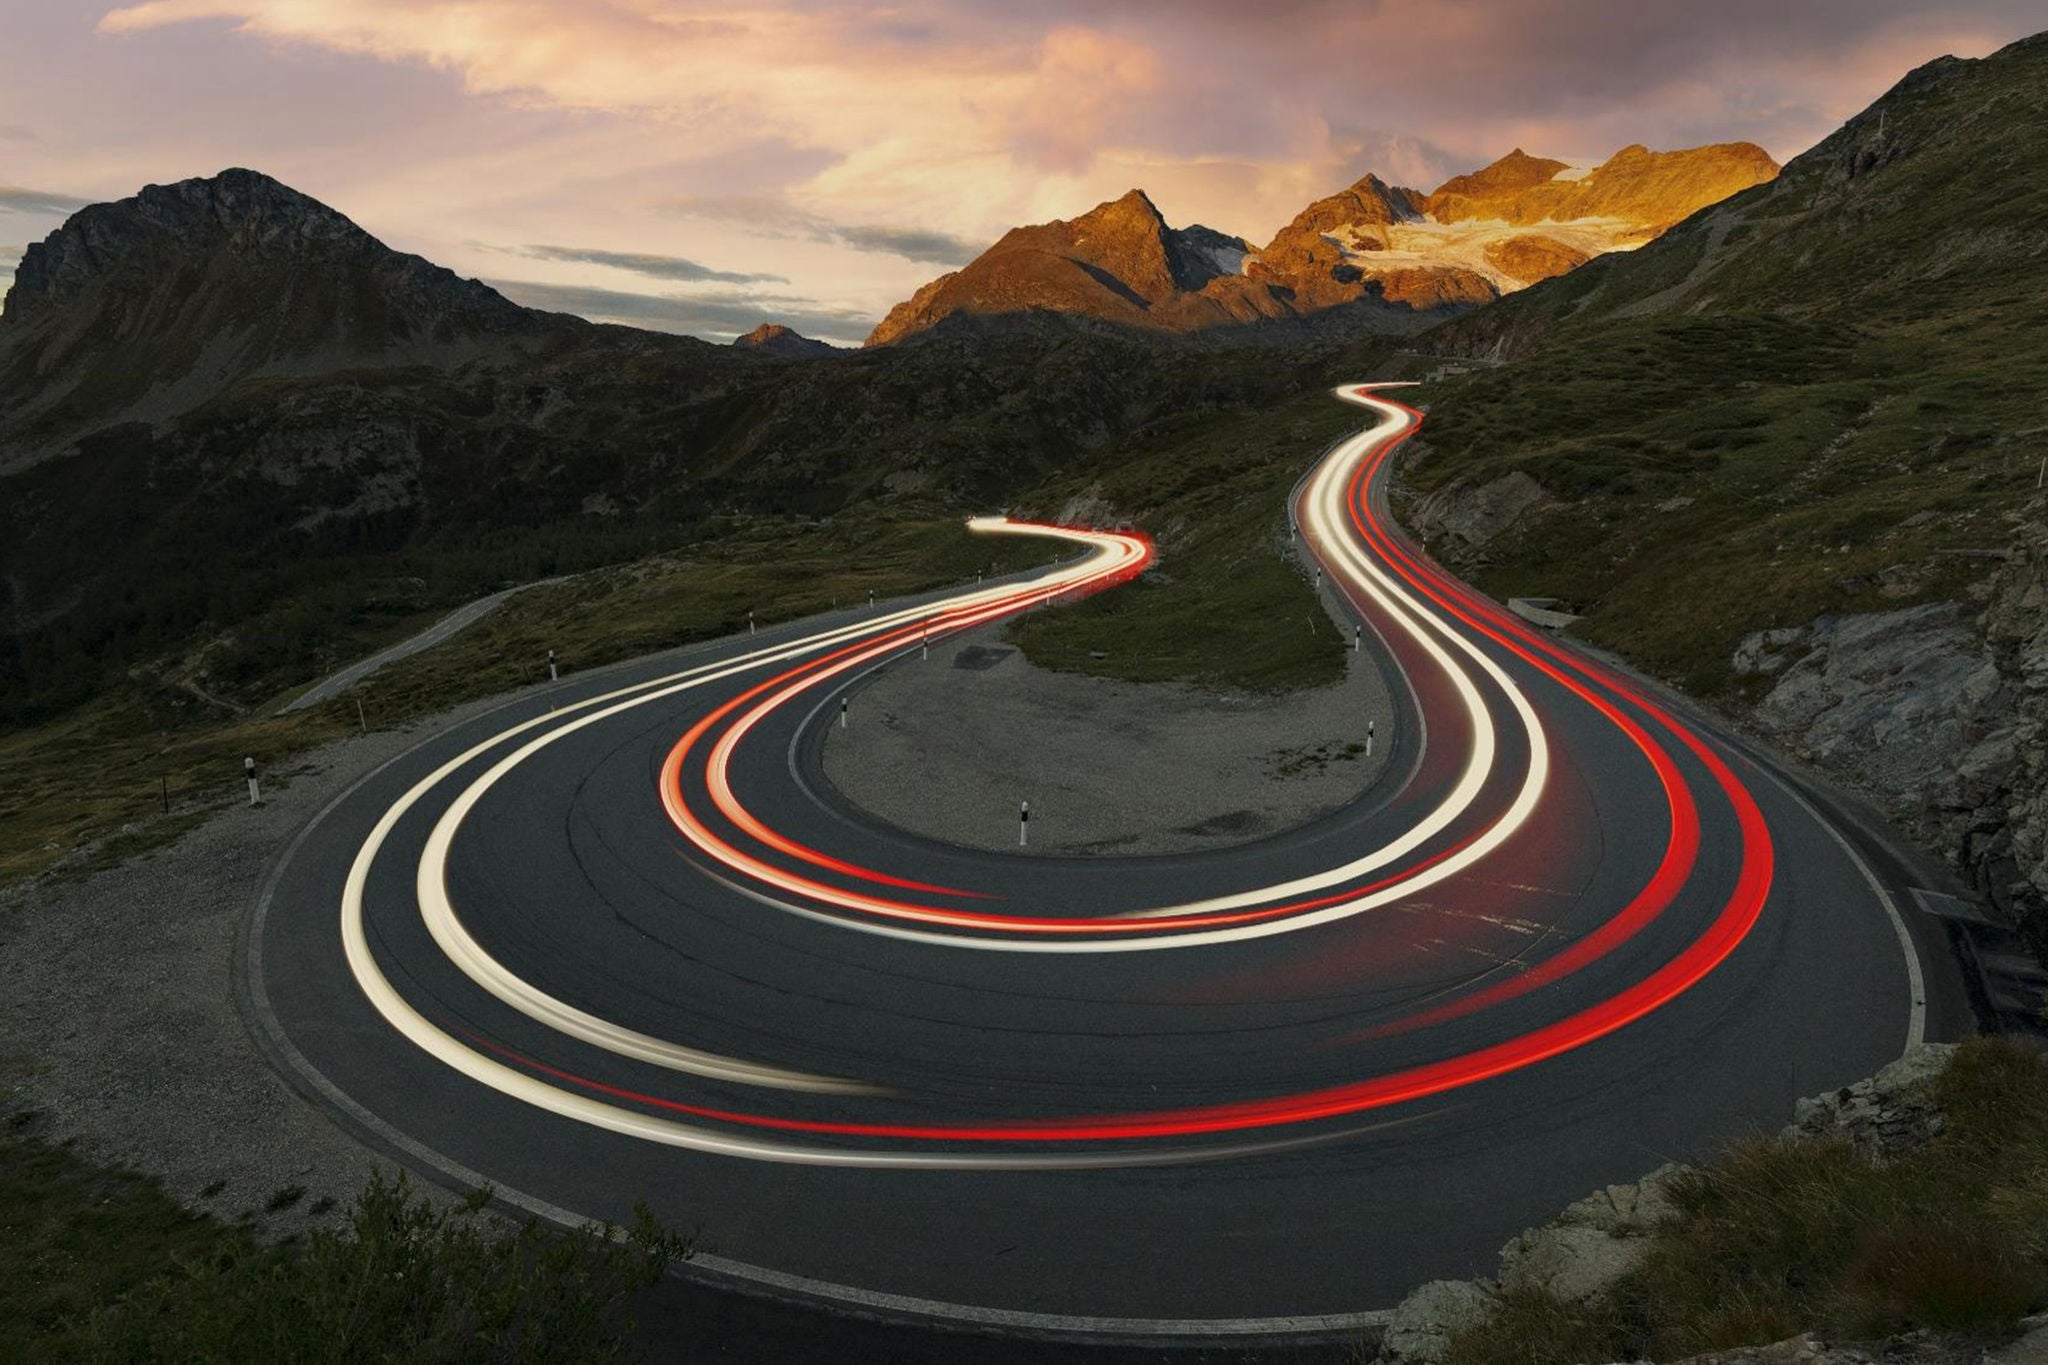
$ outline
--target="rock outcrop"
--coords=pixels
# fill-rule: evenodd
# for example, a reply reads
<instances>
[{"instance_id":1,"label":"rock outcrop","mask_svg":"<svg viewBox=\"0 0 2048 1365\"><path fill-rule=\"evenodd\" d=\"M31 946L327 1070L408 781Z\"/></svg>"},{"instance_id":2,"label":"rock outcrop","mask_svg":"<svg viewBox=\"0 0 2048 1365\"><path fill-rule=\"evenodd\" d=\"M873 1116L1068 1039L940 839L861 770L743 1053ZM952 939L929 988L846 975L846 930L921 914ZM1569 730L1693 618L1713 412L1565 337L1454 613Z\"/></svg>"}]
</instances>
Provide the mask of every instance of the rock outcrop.
<instances>
[{"instance_id":1,"label":"rock outcrop","mask_svg":"<svg viewBox=\"0 0 2048 1365\"><path fill-rule=\"evenodd\" d=\"M1488 1283L1473 1281L1442 1280L1425 1283L1402 1300L1387 1321L1381 1345L1381 1360L1431 1365L1446 1359L1453 1337L1484 1322L1493 1305L1494 1291Z\"/></svg>"},{"instance_id":2,"label":"rock outcrop","mask_svg":"<svg viewBox=\"0 0 2048 1365\"><path fill-rule=\"evenodd\" d=\"M1520 1233L1501 1250L1497 1286L1504 1291L1541 1290L1571 1302L1594 1298L1623 1275L1639 1267L1648 1251L1650 1233L1676 1210L1671 1198L1671 1183L1689 1168L1670 1162L1636 1182L1612 1185L1572 1204L1548 1224Z\"/></svg>"},{"instance_id":3,"label":"rock outcrop","mask_svg":"<svg viewBox=\"0 0 2048 1365\"><path fill-rule=\"evenodd\" d=\"M1386 1365L1436 1365L1447 1358L1453 1337L1484 1322L1499 1293L1537 1290L1577 1303L1597 1299L1645 1261L1657 1227L1678 1212L1673 1192L1696 1168L1670 1162L1635 1182L1610 1186L1572 1204L1549 1223L1520 1233L1502 1249L1498 1277L1488 1280L1427 1282L1394 1308L1383 1332L1378 1359ZM1798 1101L1794 1121L1780 1136L1787 1141L1846 1140L1874 1160L1888 1160L1929 1142L1946 1124L1934 1101L1934 1082L1955 1049L1950 1044L1922 1044L1868 1079L1837 1091ZM1700 1358L1696 1365L1774 1365L1807 1362L1817 1365L1845 1365L1851 1356L1823 1354L1823 1345L1801 1337L1800 1342Z\"/></svg>"},{"instance_id":4,"label":"rock outcrop","mask_svg":"<svg viewBox=\"0 0 2048 1365\"><path fill-rule=\"evenodd\" d=\"M1484 248L1486 259L1498 270L1523 284L1532 284L1567 273L1592 258L1588 252L1540 233L1530 233L1487 244Z\"/></svg>"},{"instance_id":5,"label":"rock outcrop","mask_svg":"<svg viewBox=\"0 0 2048 1365\"><path fill-rule=\"evenodd\" d=\"M1734 659L1736 671L1775 679L1752 713L1760 728L1874 798L1911 834L1947 856L1989 904L2028 938L2036 953L2048 961L2048 526L2030 520L2016 530L2008 556L1983 586L1982 606L1940 602L1889 612L1823 618L1807 627L1757 632L1744 639Z\"/></svg>"},{"instance_id":6,"label":"rock outcrop","mask_svg":"<svg viewBox=\"0 0 2048 1365\"><path fill-rule=\"evenodd\" d=\"M1458 568L1470 568L1485 562L1485 546L1523 519L1559 506L1559 501L1528 473L1517 470L1481 484L1458 479L1404 509L1405 521L1441 561Z\"/></svg>"},{"instance_id":7,"label":"rock outcrop","mask_svg":"<svg viewBox=\"0 0 2048 1365\"><path fill-rule=\"evenodd\" d=\"M1802 1099L1795 1105L1794 1120L1780 1135L1792 1140L1815 1140L1831 1136L1848 1141L1861 1155L1878 1162L1890 1161L1925 1144L1946 1129L1946 1120L1936 1101L1935 1083L1954 1050L1953 1045L1927 1044L1908 1052L1872 1077L1834 1091Z\"/></svg>"}]
</instances>

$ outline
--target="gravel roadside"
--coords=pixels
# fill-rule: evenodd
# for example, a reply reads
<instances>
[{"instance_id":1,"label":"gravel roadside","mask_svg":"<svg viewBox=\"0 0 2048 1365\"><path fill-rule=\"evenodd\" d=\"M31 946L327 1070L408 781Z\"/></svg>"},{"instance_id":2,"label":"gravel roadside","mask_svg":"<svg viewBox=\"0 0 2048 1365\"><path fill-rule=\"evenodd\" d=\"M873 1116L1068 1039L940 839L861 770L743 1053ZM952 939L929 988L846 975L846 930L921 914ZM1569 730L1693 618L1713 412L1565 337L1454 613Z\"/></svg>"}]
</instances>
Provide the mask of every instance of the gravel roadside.
<instances>
[{"instance_id":1,"label":"gravel roadside","mask_svg":"<svg viewBox=\"0 0 2048 1365\"><path fill-rule=\"evenodd\" d=\"M490 700L455 710L420 725L352 737L303 756L287 770L266 777L262 806L225 809L173 845L79 880L45 878L11 888L0 899L0 1080L13 1082L4 1107L31 1133L53 1143L73 1139L80 1155L161 1177L170 1195L232 1221L247 1213L262 1233L279 1237L340 1216L373 1167L395 1163L354 1140L275 1073L250 1039L235 1003L231 965L238 934L263 878L301 826L357 778L415 744L423 733L498 705ZM273 1195L296 1188L304 1192L287 1206L270 1211ZM339 1205L313 1215L324 1196Z\"/></svg>"},{"instance_id":2,"label":"gravel roadside","mask_svg":"<svg viewBox=\"0 0 2048 1365\"><path fill-rule=\"evenodd\" d=\"M1384 746L1368 758L1363 745L1369 721L1390 735L1391 715L1385 682L1369 655L1351 654L1347 678L1333 686L1287 695L1222 694L1176 684L1135 684L1039 669L990 630L933 646L929 660L911 657L875 675L851 697L846 726L831 723L822 754L826 777L852 804L912 833L975 848L1017 850L1019 801L1030 801L1030 851L1063 854L1156 854L1235 845L1300 824L1357 797L1378 775L1387 755Z\"/></svg>"}]
</instances>

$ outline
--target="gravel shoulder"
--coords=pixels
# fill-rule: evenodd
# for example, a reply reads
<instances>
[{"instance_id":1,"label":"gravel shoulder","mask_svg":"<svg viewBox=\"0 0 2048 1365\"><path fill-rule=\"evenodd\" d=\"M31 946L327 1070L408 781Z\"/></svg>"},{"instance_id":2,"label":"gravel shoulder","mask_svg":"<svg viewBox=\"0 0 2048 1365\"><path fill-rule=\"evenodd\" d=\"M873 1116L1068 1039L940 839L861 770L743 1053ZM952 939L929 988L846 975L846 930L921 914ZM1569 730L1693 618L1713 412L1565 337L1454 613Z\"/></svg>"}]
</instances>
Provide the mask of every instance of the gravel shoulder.
<instances>
[{"instance_id":1,"label":"gravel shoulder","mask_svg":"<svg viewBox=\"0 0 2048 1365\"><path fill-rule=\"evenodd\" d=\"M1143 855L1222 847L1270 836L1354 799L1378 777L1387 752L1364 753L1368 723L1389 735L1392 716L1385 682L1369 654L1352 653L1346 680L1331 687L1284 695L1221 694L1186 685L1129 683L1039 669L990 629L933 646L929 660L913 656L874 675L851 699L844 728L833 719L822 750L825 777L850 803L912 833L973 848L1016 850L1020 801L1030 801L1030 850L1042 853Z\"/></svg>"},{"instance_id":2,"label":"gravel shoulder","mask_svg":"<svg viewBox=\"0 0 2048 1365\"><path fill-rule=\"evenodd\" d=\"M374 732L330 745L265 778L263 805L224 810L175 844L83 879L39 878L0 896L0 1082L10 1083L4 1106L30 1133L52 1142L74 1141L80 1155L158 1176L171 1196L232 1221L246 1214L267 1235L284 1236L339 1217L374 1166L393 1167L392 1159L357 1142L274 1072L251 1040L236 1005L231 966L240 929L273 863L304 823L356 779L415 744L423 733L499 705L491 700L455 710L415 727ZM286 1209L266 1210L273 1194L297 1186L306 1192ZM308 1212L325 1195L341 1207L317 1216Z\"/></svg>"}]
</instances>

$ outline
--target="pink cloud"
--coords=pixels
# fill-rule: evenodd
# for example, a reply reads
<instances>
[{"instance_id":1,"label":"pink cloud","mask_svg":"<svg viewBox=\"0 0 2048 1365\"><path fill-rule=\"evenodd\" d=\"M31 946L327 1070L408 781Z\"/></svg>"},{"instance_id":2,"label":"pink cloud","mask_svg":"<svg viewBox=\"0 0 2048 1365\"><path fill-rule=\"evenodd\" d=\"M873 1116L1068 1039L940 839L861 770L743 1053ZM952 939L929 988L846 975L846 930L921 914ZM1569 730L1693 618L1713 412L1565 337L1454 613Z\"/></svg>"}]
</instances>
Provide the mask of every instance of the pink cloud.
<instances>
[{"instance_id":1,"label":"pink cloud","mask_svg":"<svg viewBox=\"0 0 2048 1365\"><path fill-rule=\"evenodd\" d=\"M267 53L280 64L313 55L437 81L481 123L503 123L491 149L415 151L384 127L375 158L337 142L291 143L290 170L322 184L345 162L344 188L427 247L437 240L568 241L580 248L675 255L739 271L787 274L820 295L839 287L875 308L931 272L939 247L917 260L889 253L915 232L934 242L987 241L1012 224L1072 214L1142 184L1174 222L1195 220L1260 239L1305 204L1369 171L1424 188L1518 146L1556 156L1602 156L1630 141L1665 147L1747 138L1783 159L1809 146L1916 64L1946 52L1977 56L2044 23L2038 0L1717 0L1264 0L737 0L149 0L108 9L97 23L100 45L180 44L178 107L149 108L165 88L143 82L120 109L125 166L145 164L158 121L205 125L210 98L231 121L232 93L207 94L205 70ZM62 86L44 82L35 107L8 105L8 58L0 54L0 125L89 126L102 110L66 111ZM742 195L790 206L782 228L671 210L678 202ZM15 172L55 191L79 190L53 174L81 149L56 146ZM342 117L351 93L332 72L303 85L301 99ZM246 140L220 135L221 165Z\"/></svg>"}]
</instances>

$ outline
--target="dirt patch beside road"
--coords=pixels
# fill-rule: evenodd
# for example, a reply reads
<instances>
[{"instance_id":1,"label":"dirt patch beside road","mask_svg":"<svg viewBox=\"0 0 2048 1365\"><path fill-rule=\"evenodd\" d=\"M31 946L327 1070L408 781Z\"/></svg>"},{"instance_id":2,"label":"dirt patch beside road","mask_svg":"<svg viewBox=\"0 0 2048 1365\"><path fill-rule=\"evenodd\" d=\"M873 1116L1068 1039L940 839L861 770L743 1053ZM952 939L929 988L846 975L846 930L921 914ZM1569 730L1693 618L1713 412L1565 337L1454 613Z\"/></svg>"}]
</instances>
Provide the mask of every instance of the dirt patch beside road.
<instances>
[{"instance_id":1,"label":"dirt patch beside road","mask_svg":"<svg viewBox=\"0 0 2048 1365\"><path fill-rule=\"evenodd\" d=\"M496 700L461 708L412 728L377 732L328 745L264 782L264 805L224 810L171 846L82 879L43 878L8 890L0 905L0 1092L26 1132L53 1142L75 1138L80 1155L161 1176L170 1195L232 1221L247 1214L266 1235L283 1236L338 1217L375 1165L395 1164L354 1140L277 1076L251 1041L236 1006L231 971L237 936L261 883L296 830L357 778L418 742L424 732L497 705Z\"/></svg>"},{"instance_id":2,"label":"dirt patch beside road","mask_svg":"<svg viewBox=\"0 0 2048 1365\"><path fill-rule=\"evenodd\" d=\"M1386 749L1367 757L1364 742L1369 721L1387 736L1391 722L1385 683L1367 655L1353 654L1347 678L1336 686L1283 695L1220 694L1178 684L1135 684L1043 670L985 631L893 665L851 696L847 727L832 723L823 751L826 776L850 802L895 825L928 837L981 849L1016 849L1019 801L1031 802L1030 848L1047 853L1155 854L1211 848L1250 841L1302 823L1357 797L1379 775Z\"/></svg>"}]
</instances>

